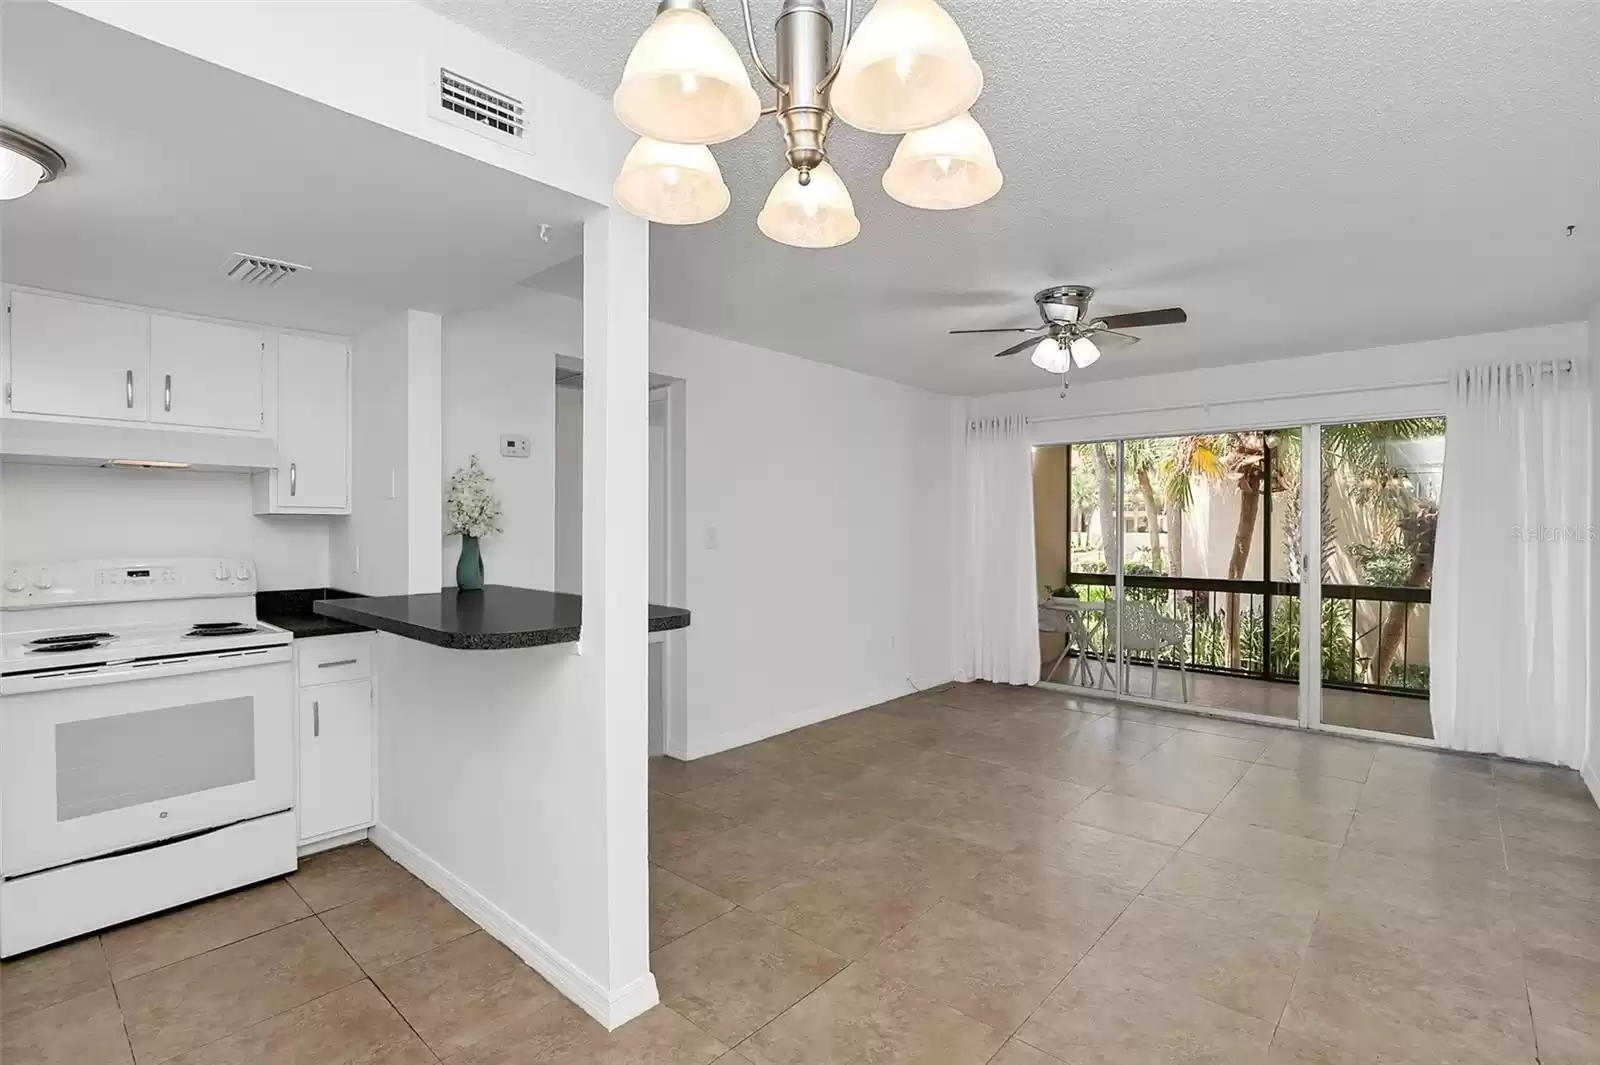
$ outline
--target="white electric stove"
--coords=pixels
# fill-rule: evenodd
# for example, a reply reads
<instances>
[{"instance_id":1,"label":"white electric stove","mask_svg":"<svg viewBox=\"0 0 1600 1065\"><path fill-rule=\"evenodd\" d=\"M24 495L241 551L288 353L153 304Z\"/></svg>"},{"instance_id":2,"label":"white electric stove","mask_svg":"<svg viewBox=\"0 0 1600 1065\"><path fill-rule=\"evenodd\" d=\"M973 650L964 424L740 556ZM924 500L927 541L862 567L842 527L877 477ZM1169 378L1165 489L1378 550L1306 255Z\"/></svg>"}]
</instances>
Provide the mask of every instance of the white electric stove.
<instances>
[{"instance_id":1,"label":"white electric stove","mask_svg":"<svg viewBox=\"0 0 1600 1065\"><path fill-rule=\"evenodd\" d=\"M191 558L67 561L6 568L0 595L0 957L13 954L289 871L295 866L292 636L254 618L255 572L248 560Z\"/></svg>"}]
</instances>

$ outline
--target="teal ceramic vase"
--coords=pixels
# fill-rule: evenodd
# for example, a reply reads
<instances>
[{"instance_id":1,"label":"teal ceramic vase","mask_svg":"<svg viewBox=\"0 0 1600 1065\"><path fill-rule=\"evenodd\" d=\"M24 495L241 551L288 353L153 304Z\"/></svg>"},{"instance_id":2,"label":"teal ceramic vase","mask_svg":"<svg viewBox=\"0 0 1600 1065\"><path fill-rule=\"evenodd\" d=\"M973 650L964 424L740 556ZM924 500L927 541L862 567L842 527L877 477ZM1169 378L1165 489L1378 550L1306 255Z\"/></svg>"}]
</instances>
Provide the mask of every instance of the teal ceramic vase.
<instances>
[{"instance_id":1,"label":"teal ceramic vase","mask_svg":"<svg viewBox=\"0 0 1600 1065\"><path fill-rule=\"evenodd\" d=\"M478 537L463 534L460 554L456 570L457 588L462 591L482 590L484 584L484 570Z\"/></svg>"}]
</instances>

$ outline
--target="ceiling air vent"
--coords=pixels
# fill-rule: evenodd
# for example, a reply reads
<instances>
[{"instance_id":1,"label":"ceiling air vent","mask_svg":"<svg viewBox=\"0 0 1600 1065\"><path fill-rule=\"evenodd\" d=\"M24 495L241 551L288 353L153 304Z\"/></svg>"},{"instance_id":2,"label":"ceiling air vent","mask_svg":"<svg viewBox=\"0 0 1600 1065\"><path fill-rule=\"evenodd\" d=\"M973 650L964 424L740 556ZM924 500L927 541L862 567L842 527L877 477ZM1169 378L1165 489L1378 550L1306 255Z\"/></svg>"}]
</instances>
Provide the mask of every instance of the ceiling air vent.
<instances>
[{"instance_id":1,"label":"ceiling air vent","mask_svg":"<svg viewBox=\"0 0 1600 1065\"><path fill-rule=\"evenodd\" d=\"M517 98L441 67L438 79L439 96L437 103L441 111L463 125L522 146L527 131L523 102Z\"/></svg>"},{"instance_id":2,"label":"ceiling air vent","mask_svg":"<svg viewBox=\"0 0 1600 1065\"><path fill-rule=\"evenodd\" d=\"M233 280L248 284L267 286L275 285L285 278L300 272L309 272L311 268L307 266L235 252L226 276Z\"/></svg>"}]
</instances>

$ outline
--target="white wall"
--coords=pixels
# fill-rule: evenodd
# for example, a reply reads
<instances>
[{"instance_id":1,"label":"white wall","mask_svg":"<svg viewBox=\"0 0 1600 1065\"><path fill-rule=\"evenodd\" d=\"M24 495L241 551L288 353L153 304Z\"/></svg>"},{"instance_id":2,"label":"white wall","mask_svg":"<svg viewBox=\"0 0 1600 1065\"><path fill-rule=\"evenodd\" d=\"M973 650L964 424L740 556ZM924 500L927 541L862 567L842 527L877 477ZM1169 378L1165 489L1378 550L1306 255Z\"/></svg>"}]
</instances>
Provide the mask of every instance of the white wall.
<instances>
[{"instance_id":1,"label":"white wall","mask_svg":"<svg viewBox=\"0 0 1600 1065\"><path fill-rule=\"evenodd\" d=\"M143 556L250 556L257 562L259 588L319 587L329 583L329 530L343 519L314 516L255 516L249 474L124 469L8 463L0 487L0 547L6 561Z\"/></svg>"},{"instance_id":2,"label":"white wall","mask_svg":"<svg viewBox=\"0 0 1600 1065\"><path fill-rule=\"evenodd\" d=\"M333 528L330 571L335 585L367 595L390 595L439 590L437 542L443 525L439 497L438 427L440 418L437 385L429 396L425 368L432 362L432 380L437 382L440 357L439 316L409 310L370 327L355 337L352 344L352 514ZM413 521L412 507L420 510Z\"/></svg>"},{"instance_id":3,"label":"white wall","mask_svg":"<svg viewBox=\"0 0 1600 1065\"><path fill-rule=\"evenodd\" d=\"M951 496L960 401L804 359L651 321L651 372L685 380L686 598L681 604L693 613L687 639L687 720L670 737L670 754L697 758L949 680L953 676ZM567 297L546 296L538 308L552 316L543 326L560 339L582 318L582 304ZM576 356L583 350L557 339L557 351ZM556 526L574 516L561 505ZM460 416L447 402L447 423Z\"/></svg>"},{"instance_id":4,"label":"white wall","mask_svg":"<svg viewBox=\"0 0 1600 1065\"><path fill-rule=\"evenodd\" d=\"M557 400L554 378L556 354L578 355L582 349L581 303L568 298L517 287L484 306L448 314L443 320L443 459L445 476L465 465L474 452L492 477L504 510L503 534L482 541L486 579L491 583L546 589L556 588ZM502 457L498 439L503 433L528 435L532 454L526 458ZM450 537L443 550L445 580L452 585L460 538ZM566 485L581 505L581 486ZM575 431L582 432L581 413ZM576 528L582 536L581 515Z\"/></svg>"},{"instance_id":5,"label":"white wall","mask_svg":"<svg viewBox=\"0 0 1600 1065\"><path fill-rule=\"evenodd\" d=\"M1595 622L1595 612L1600 610L1600 566L1591 558L1591 647L1589 677L1590 685L1588 742L1583 774L1593 796L1600 804L1600 625ZM1600 304L1597 304L1587 323L1587 339L1591 373L1590 377L1591 393L1596 422L1600 425L1600 371L1600 330ZM1591 522L1600 521L1600 462L1592 462L1594 481L1590 502Z\"/></svg>"},{"instance_id":6,"label":"white wall","mask_svg":"<svg viewBox=\"0 0 1600 1065\"><path fill-rule=\"evenodd\" d=\"M582 570L582 475L583 393L581 389L564 387L556 389L554 536L555 540L555 571L553 589L580 594Z\"/></svg>"},{"instance_id":7,"label":"white wall","mask_svg":"<svg viewBox=\"0 0 1600 1065\"><path fill-rule=\"evenodd\" d=\"M952 679L954 667L952 636L953 495L959 401L805 359L652 322L651 371L685 380L687 606L693 614L688 640L687 736L673 736L674 753L693 757L755 740Z\"/></svg>"}]
</instances>

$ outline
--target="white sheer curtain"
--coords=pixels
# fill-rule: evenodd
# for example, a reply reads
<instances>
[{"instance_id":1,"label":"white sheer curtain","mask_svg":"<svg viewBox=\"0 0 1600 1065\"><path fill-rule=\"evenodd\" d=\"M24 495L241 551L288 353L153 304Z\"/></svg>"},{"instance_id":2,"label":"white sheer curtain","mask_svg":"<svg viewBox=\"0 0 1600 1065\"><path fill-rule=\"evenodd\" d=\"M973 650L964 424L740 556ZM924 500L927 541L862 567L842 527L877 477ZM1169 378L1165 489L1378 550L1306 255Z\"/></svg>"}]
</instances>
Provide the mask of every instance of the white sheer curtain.
<instances>
[{"instance_id":1,"label":"white sheer curtain","mask_svg":"<svg viewBox=\"0 0 1600 1065\"><path fill-rule=\"evenodd\" d=\"M1579 767L1586 746L1591 554L1594 549L1591 504L1591 421L1585 367L1546 364L1485 365L1456 372L1447 412L1445 460L1430 629L1432 712L1436 740L1446 747Z\"/></svg>"},{"instance_id":2,"label":"white sheer curtain","mask_svg":"<svg viewBox=\"0 0 1600 1065\"><path fill-rule=\"evenodd\" d=\"M1035 559L1031 449L1023 416L969 420L966 437L965 570L962 617L964 636L963 656L967 677L1011 684L1033 685L1040 679L1040 655L1037 616L1038 595Z\"/></svg>"}]
</instances>

